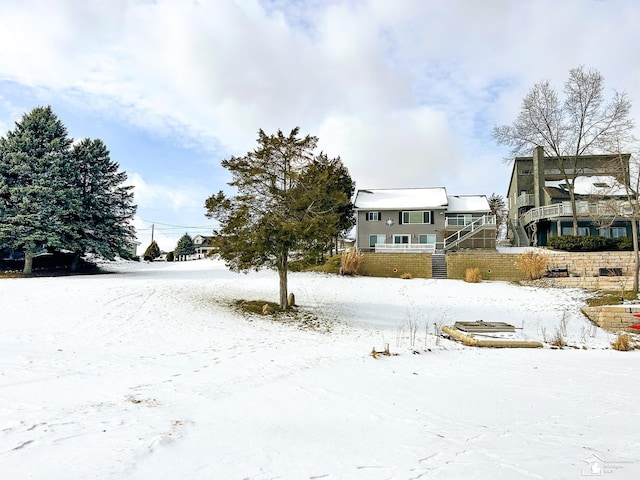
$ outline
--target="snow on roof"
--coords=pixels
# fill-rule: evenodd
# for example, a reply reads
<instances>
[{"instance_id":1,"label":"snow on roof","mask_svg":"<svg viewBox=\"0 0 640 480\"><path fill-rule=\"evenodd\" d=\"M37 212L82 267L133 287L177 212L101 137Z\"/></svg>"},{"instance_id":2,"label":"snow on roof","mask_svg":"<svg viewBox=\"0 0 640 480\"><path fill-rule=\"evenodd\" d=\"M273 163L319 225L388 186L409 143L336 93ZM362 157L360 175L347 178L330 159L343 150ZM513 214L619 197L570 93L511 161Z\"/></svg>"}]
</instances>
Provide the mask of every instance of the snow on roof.
<instances>
[{"instance_id":1,"label":"snow on roof","mask_svg":"<svg viewBox=\"0 0 640 480\"><path fill-rule=\"evenodd\" d=\"M445 187L435 187L431 188L382 189L368 189L358 190L356 196L354 204L356 209L406 209L446 207L448 203L446 191Z\"/></svg>"},{"instance_id":2,"label":"snow on roof","mask_svg":"<svg viewBox=\"0 0 640 480\"><path fill-rule=\"evenodd\" d=\"M488 201L485 195L462 195L458 196L448 196L448 203L449 205L447 210L450 212L490 212L490 207Z\"/></svg>"},{"instance_id":3,"label":"snow on roof","mask_svg":"<svg viewBox=\"0 0 640 480\"><path fill-rule=\"evenodd\" d=\"M611 176L602 175L600 176L579 176L575 178L574 187L575 194L580 195L591 195L614 196L626 195L626 189L615 177ZM555 180L553 181L545 181L545 186L559 188L566 191L566 182L563 180Z\"/></svg>"}]
</instances>

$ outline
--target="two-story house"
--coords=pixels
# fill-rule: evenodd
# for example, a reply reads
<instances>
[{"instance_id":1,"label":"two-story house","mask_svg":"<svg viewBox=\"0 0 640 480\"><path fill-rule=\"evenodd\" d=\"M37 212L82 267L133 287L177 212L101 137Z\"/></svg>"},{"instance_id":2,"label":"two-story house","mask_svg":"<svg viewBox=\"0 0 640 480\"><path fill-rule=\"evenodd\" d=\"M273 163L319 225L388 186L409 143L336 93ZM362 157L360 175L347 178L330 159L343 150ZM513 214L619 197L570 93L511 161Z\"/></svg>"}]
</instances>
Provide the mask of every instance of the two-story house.
<instances>
[{"instance_id":1,"label":"two-story house","mask_svg":"<svg viewBox=\"0 0 640 480\"><path fill-rule=\"evenodd\" d=\"M445 187L428 188L384 189L362 189L357 191L354 203L357 216L356 231L356 247L364 251L389 252L423 252L432 253L438 250L445 250L453 248L495 248L495 217L491 215L487 198L482 195L448 196Z\"/></svg>"},{"instance_id":2,"label":"two-story house","mask_svg":"<svg viewBox=\"0 0 640 480\"><path fill-rule=\"evenodd\" d=\"M542 147L535 147L532 157L515 157L508 192L508 219L510 235L516 246L546 245L550 236L571 235L573 230L573 212L570 201L569 188L556 158L546 157ZM619 155L587 155L579 157L575 163L573 158L563 158L563 167L570 177L576 174L574 186L579 235L598 235L608 237L631 236L629 199L625 186L629 181L629 154Z\"/></svg>"},{"instance_id":3,"label":"two-story house","mask_svg":"<svg viewBox=\"0 0 640 480\"><path fill-rule=\"evenodd\" d=\"M205 236L198 234L193 239L193 243L195 250L195 254L205 256L207 256L214 248L213 244L214 238L213 236Z\"/></svg>"}]
</instances>

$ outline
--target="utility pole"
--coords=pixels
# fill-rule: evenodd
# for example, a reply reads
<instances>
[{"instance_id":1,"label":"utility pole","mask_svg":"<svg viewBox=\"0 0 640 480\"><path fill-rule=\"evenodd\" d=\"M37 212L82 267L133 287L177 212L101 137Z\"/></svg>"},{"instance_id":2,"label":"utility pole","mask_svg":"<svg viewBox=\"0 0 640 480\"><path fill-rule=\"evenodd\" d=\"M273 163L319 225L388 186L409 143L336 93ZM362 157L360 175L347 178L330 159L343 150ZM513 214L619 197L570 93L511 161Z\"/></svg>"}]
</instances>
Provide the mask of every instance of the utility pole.
<instances>
[{"instance_id":1,"label":"utility pole","mask_svg":"<svg viewBox=\"0 0 640 480\"><path fill-rule=\"evenodd\" d=\"M153 243L154 239L154 226L156 225L152 224L152 232L151 243Z\"/></svg>"}]
</instances>

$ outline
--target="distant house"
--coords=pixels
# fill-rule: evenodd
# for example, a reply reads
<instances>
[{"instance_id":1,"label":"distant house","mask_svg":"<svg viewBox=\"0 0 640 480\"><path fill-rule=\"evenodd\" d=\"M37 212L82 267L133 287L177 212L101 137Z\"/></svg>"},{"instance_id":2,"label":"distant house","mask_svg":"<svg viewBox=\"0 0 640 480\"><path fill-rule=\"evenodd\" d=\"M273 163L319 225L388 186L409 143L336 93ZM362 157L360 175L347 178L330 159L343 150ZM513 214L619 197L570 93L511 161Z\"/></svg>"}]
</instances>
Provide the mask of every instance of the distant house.
<instances>
[{"instance_id":1,"label":"distant house","mask_svg":"<svg viewBox=\"0 0 640 480\"><path fill-rule=\"evenodd\" d=\"M454 248L484 248L495 249L495 239L496 235L495 216L491 215L488 201L485 195L448 196L445 187L428 188L384 189L363 189L357 191L354 204L357 216L356 233L356 245L359 249L378 252L420 252L431 253L450 250Z\"/></svg>"},{"instance_id":2,"label":"distant house","mask_svg":"<svg viewBox=\"0 0 640 480\"><path fill-rule=\"evenodd\" d=\"M538 146L531 157L515 157L508 192L510 234L516 246L546 245L551 236L571 235L573 231L573 218L568 186L559 168L557 159L545 156L543 148ZM618 237L631 236L630 207L625 184L629 182L629 154L621 155L587 155L579 157L575 165L577 175L574 184L578 222L578 235L595 235L607 237ZM574 172L573 158L562 158L572 177Z\"/></svg>"},{"instance_id":3,"label":"distant house","mask_svg":"<svg viewBox=\"0 0 640 480\"><path fill-rule=\"evenodd\" d=\"M195 250L195 254L198 255L207 256L214 248L213 242L214 238L213 236L196 235L193 239L193 243Z\"/></svg>"}]
</instances>

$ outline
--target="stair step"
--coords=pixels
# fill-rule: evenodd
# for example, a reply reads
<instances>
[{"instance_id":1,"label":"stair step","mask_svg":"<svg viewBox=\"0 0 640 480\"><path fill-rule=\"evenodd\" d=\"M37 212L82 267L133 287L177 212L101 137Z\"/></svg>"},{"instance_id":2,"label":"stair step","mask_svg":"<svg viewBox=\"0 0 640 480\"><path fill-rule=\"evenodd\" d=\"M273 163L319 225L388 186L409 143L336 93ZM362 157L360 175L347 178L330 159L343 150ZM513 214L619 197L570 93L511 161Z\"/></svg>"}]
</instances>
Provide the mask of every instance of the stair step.
<instances>
[{"instance_id":1,"label":"stair step","mask_svg":"<svg viewBox=\"0 0 640 480\"><path fill-rule=\"evenodd\" d=\"M439 279L448 279L445 254L441 251L436 253L432 255L432 278Z\"/></svg>"}]
</instances>

